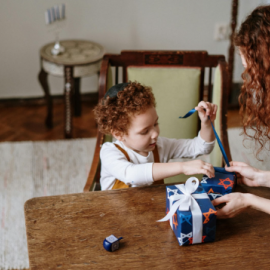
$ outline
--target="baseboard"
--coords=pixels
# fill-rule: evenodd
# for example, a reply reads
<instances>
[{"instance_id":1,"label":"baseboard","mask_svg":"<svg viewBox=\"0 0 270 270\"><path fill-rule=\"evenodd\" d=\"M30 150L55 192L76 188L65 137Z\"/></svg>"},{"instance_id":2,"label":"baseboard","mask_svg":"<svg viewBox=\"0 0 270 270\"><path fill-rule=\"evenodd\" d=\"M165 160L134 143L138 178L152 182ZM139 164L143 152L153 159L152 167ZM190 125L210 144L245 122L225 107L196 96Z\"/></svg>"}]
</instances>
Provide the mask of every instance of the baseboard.
<instances>
[{"instance_id":1,"label":"baseboard","mask_svg":"<svg viewBox=\"0 0 270 270\"><path fill-rule=\"evenodd\" d=\"M46 100L45 97L28 97L26 98L8 98L0 99L0 106L2 105L6 106L29 105L44 105L46 104ZM92 92L90 93L85 93L81 94L81 98L82 102L86 102L97 103L98 101L98 92ZM64 100L64 96L63 94L61 95L52 95L53 102L56 103L62 103Z\"/></svg>"},{"instance_id":2,"label":"baseboard","mask_svg":"<svg viewBox=\"0 0 270 270\"><path fill-rule=\"evenodd\" d=\"M14 98L0 99L0 106L2 105L7 106L28 105L45 105L46 101L45 97L34 97L30 98ZM242 83L233 83L233 88L231 92L231 95L228 102L228 109L239 109L238 97L240 93L241 89ZM98 92L93 92L89 93L85 93L81 94L81 98L82 102L87 101L85 102L90 102L96 104L97 104L98 100ZM64 95L62 94L60 95L52 95L53 103L57 102L62 103L64 99ZM208 86L205 86L205 92L208 88ZM206 99L207 97L205 93Z\"/></svg>"}]
</instances>

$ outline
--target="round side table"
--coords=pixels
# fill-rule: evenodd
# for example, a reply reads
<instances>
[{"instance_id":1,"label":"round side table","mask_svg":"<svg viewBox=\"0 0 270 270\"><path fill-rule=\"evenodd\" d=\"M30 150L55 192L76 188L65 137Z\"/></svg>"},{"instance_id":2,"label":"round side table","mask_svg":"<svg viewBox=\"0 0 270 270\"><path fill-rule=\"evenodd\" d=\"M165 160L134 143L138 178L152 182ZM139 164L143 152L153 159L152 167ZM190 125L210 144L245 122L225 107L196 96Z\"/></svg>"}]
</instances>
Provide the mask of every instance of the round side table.
<instances>
[{"instance_id":1,"label":"round side table","mask_svg":"<svg viewBox=\"0 0 270 270\"><path fill-rule=\"evenodd\" d=\"M38 76L39 81L44 91L47 104L47 115L45 123L47 127L52 128L53 126L53 117L52 113L53 105L48 83L48 74L56 76L64 77L64 88L65 110L65 138L72 138L72 118L73 114L80 117L81 113L80 84L80 77L90 76L94 74L99 74L101 62L103 56L105 52L104 48L100 45L91 41L81 40L62 40L61 45L65 48L65 52L56 56L51 54L51 50L55 44L53 43L47 44L40 49L40 57L41 69Z\"/></svg>"}]
</instances>

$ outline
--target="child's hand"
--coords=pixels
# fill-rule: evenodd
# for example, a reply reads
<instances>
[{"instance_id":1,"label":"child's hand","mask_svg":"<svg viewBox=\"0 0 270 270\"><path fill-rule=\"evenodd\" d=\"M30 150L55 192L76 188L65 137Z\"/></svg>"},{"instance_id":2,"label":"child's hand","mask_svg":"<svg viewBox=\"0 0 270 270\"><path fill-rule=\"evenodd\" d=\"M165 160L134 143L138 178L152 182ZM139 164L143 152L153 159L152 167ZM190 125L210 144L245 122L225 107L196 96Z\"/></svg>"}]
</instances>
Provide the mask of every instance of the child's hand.
<instances>
[{"instance_id":1,"label":"child's hand","mask_svg":"<svg viewBox=\"0 0 270 270\"><path fill-rule=\"evenodd\" d=\"M194 161L182 162L181 161L182 170L181 170L185 175L204 174L211 178L215 176L215 172L213 166L210 164L200 160L192 160Z\"/></svg>"},{"instance_id":2,"label":"child's hand","mask_svg":"<svg viewBox=\"0 0 270 270\"><path fill-rule=\"evenodd\" d=\"M202 101L201 101L195 109L197 110L202 123L207 123L208 119L208 115L209 116L211 121L213 122L216 119L217 105L208 102Z\"/></svg>"}]
</instances>

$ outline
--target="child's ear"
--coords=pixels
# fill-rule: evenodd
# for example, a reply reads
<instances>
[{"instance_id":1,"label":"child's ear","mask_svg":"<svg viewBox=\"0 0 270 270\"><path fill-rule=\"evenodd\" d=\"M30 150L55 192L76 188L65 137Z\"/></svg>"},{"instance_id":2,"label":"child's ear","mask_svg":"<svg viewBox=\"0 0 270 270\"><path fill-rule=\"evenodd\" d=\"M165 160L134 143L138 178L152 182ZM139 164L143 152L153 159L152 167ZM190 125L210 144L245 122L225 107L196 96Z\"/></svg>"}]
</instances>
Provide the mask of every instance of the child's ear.
<instances>
[{"instance_id":1,"label":"child's ear","mask_svg":"<svg viewBox=\"0 0 270 270\"><path fill-rule=\"evenodd\" d=\"M122 141L123 140L123 136L122 133L121 133L118 131L111 131L111 133L115 139L119 140L117 141Z\"/></svg>"}]
</instances>

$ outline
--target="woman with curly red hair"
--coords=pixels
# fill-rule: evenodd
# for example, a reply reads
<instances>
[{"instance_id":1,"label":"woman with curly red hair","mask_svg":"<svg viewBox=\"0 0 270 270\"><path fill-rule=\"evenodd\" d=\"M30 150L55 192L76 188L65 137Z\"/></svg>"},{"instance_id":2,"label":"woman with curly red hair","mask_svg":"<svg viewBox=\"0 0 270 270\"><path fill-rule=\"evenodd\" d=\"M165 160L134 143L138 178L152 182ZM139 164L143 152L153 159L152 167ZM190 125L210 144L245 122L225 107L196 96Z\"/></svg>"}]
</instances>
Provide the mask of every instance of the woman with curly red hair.
<instances>
[{"instance_id":1,"label":"woman with curly red hair","mask_svg":"<svg viewBox=\"0 0 270 270\"><path fill-rule=\"evenodd\" d=\"M235 37L235 45L238 46L243 65L245 69L242 75L243 84L239 98L240 108L240 114L242 117L244 133L248 137L255 140L259 147L257 154L261 151L270 138L270 6L260 6L255 9L246 19L241 25L239 30ZM251 194L233 193L212 201L214 205L225 203L227 204L217 212L217 216L221 218L233 217L248 207L251 207L270 214L270 201ZM232 161L230 167L226 167L226 170L231 172L233 171L238 173L238 183L256 187L261 186L270 187L270 172L259 170L241 162ZM252 130L254 135L248 134L248 130Z\"/></svg>"},{"instance_id":2,"label":"woman with curly red hair","mask_svg":"<svg viewBox=\"0 0 270 270\"><path fill-rule=\"evenodd\" d=\"M198 136L192 139L172 139L159 136L158 116L155 107L155 99L150 87L144 86L136 82L129 82L115 85L108 90L104 98L97 106L94 111L100 132L113 135L116 140L114 143L107 142L103 144L100 152L101 166L101 176L100 181L102 190L106 190L149 185L156 183L162 179L180 174L193 175L198 173L202 173L212 177L214 176L214 169L212 165L200 160L196 160L185 162L176 162L168 163L169 160L174 158L189 157L195 158L199 155L207 154L211 152L214 146L214 140L215 138L208 115L213 122L216 117L217 106L203 101L199 103L197 107L201 121L201 130Z\"/></svg>"}]
</instances>

